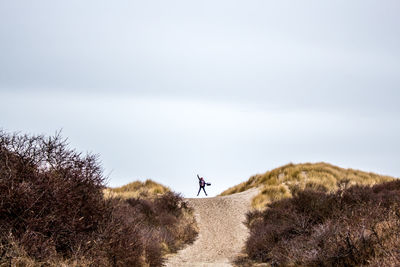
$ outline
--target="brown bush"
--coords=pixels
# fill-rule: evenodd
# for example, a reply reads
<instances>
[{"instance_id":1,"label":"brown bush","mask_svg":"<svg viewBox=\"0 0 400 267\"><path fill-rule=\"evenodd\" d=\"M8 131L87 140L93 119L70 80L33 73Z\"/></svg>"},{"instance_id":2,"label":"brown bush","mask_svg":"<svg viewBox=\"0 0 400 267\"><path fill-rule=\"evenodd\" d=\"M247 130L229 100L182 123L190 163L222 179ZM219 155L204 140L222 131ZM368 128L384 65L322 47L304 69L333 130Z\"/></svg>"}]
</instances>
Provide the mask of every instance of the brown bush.
<instances>
[{"instance_id":1,"label":"brown bush","mask_svg":"<svg viewBox=\"0 0 400 267\"><path fill-rule=\"evenodd\" d=\"M69 265L118 266L161 266L163 262L163 241L173 250L178 249L182 242L192 242L196 235L193 217L191 211L177 194L169 192L153 200L104 198L103 193L105 179L97 157L93 155L84 156L77 152L68 148L66 141L58 134L53 137L33 136L10 134L0 131L0 264L15 264L19 262L40 265L56 266L63 262ZM181 235L181 229L190 229L187 236Z\"/></svg>"},{"instance_id":2,"label":"brown bush","mask_svg":"<svg viewBox=\"0 0 400 267\"><path fill-rule=\"evenodd\" d=\"M58 135L54 137L47 138L40 136L34 137L14 135L10 136L1 132L0 141L0 190L1 198L0 211L2 215L0 219L0 230L4 233L10 232L19 240L29 255L39 259L48 257L55 253L67 256L71 254L81 243L86 241L87 233L94 231L102 220L106 207L101 191L104 180L100 167L95 156L89 155L84 157L72 150L66 149L66 142ZM48 248L52 247L55 249L41 249L40 245L46 244Z\"/></svg>"},{"instance_id":3,"label":"brown bush","mask_svg":"<svg viewBox=\"0 0 400 267\"><path fill-rule=\"evenodd\" d=\"M400 181L393 181L371 187L365 186L355 186L333 193L316 192L308 190L300 191L291 199L286 199L269 204L267 209L262 212L256 211L248 213L246 224L250 229L250 236L246 243L246 250L250 259L260 262L265 262L277 266L297 265L306 266L353 266L368 265L373 266L400 265L399 243L400 221Z\"/></svg>"}]
</instances>

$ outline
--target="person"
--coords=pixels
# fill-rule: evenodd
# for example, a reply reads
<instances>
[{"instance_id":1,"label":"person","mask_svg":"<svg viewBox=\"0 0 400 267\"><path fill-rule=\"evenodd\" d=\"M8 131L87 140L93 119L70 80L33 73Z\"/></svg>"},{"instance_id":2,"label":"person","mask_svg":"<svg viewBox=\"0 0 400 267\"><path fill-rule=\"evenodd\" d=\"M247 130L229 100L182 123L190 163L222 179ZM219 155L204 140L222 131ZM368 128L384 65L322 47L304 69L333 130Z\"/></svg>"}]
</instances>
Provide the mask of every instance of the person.
<instances>
[{"instance_id":1,"label":"person","mask_svg":"<svg viewBox=\"0 0 400 267\"><path fill-rule=\"evenodd\" d=\"M201 190L202 188L204 192L207 197L207 194L205 190L205 187L206 183L203 177L199 177L199 175L197 175L197 176L199 180L199 187L200 185L199 190L197 195L198 197Z\"/></svg>"}]
</instances>

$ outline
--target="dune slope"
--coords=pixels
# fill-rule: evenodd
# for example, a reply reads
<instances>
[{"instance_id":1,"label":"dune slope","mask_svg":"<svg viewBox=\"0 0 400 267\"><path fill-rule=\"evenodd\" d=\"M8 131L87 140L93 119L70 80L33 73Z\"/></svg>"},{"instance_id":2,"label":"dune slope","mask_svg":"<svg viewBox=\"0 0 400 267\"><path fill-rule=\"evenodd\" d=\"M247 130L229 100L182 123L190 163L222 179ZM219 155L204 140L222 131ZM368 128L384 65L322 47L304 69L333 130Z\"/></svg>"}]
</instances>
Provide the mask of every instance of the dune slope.
<instances>
[{"instance_id":1,"label":"dune slope","mask_svg":"<svg viewBox=\"0 0 400 267\"><path fill-rule=\"evenodd\" d=\"M197 240L192 244L181 250L176 254L170 256L165 266L232 266L231 263L241 251L248 236L248 230L242 222L245 221L245 215L250 208L251 204L251 200L258 192L257 187L243 192L227 196L221 196L210 198L196 198L186 199L194 209L199 229L199 235Z\"/></svg>"}]
</instances>

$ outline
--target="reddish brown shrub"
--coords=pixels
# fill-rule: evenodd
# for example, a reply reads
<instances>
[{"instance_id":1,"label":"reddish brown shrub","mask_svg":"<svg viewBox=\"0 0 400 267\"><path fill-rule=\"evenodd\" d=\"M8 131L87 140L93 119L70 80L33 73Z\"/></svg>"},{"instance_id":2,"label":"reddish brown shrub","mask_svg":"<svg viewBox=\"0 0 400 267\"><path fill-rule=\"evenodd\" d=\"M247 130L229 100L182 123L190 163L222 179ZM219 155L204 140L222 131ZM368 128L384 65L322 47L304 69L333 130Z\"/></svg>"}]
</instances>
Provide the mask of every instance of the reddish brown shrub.
<instances>
[{"instance_id":1,"label":"reddish brown shrub","mask_svg":"<svg viewBox=\"0 0 400 267\"><path fill-rule=\"evenodd\" d=\"M0 192L1 196L0 209L0 229L3 233L9 231L19 240L28 254L37 258L45 258L49 256L50 251L67 256L71 254L81 243L86 241L87 233L96 230L103 217L106 207L101 191L104 178L96 157L91 155L83 156L72 150L67 149L65 140L61 139L60 135L48 138L40 136L36 137L13 135L7 135L2 132L0 138ZM54 249L39 249L39 244L45 244L54 246Z\"/></svg>"},{"instance_id":2,"label":"reddish brown shrub","mask_svg":"<svg viewBox=\"0 0 400 267\"><path fill-rule=\"evenodd\" d=\"M246 250L250 259L279 266L293 265L310 266L348 266L371 265L375 266L389 262L395 265L400 263L400 254L398 245L400 228L400 213L398 209L400 205L400 181L394 181L372 187L355 186L332 194L307 190L298 192L293 198L272 203L262 212L257 211L248 213L246 224L250 229L250 236L246 244Z\"/></svg>"},{"instance_id":3,"label":"reddish brown shrub","mask_svg":"<svg viewBox=\"0 0 400 267\"><path fill-rule=\"evenodd\" d=\"M183 241L190 242L195 239L194 221L186 218L191 212L179 195L171 192L152 200L138 199L107 199L103 198L104 177L96 156L92 155L84 156L77 152L68 148L66 141L58 133L55 137L31 136L5 133L0 130L0 263L11 263L14 257L19 257L15 247L25 257L42 262L69 259L82 262L96 266L161 266L163 262L162 242L166 243L175 251ZM178 234L185 228L191 229L189 237Z\"/></svg>"}]
</instances>

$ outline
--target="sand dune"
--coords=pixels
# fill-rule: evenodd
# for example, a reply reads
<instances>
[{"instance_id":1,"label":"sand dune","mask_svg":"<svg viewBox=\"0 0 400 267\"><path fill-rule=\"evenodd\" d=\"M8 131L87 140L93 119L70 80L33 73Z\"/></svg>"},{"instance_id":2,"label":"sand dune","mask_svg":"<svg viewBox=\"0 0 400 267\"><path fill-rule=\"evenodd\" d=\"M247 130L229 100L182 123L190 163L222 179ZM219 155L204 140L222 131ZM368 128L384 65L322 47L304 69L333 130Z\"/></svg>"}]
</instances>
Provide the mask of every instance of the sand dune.
<instances>
[{"instance_id":1,"label":"sand dune","mask_svg":"<svg viewBox=\"0 0 400 267\"><path fill-rule=\"evenodd\" d=\"M194 209L199 228L199 235L197 240L192 244L181 250L176 254L170 256L167 261L166 266L232 266L231 261L239 254L243 247L249 230L241 223L245 220L245 214L250 208L251 199L258 193L258 189L251 189L243 192L227 196L221 196L210 198L194 198L186 199Z\"/></svg>"}]
</instances>

